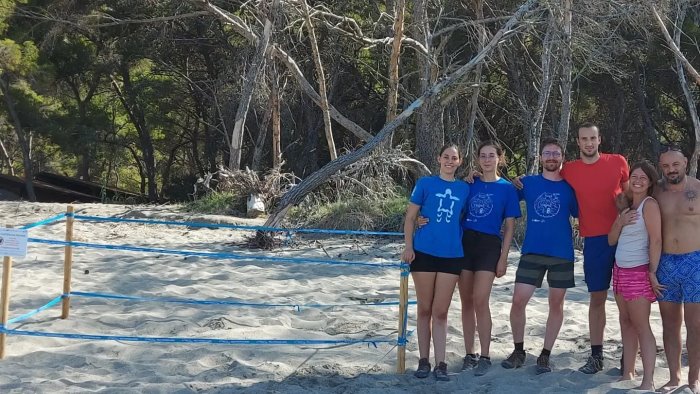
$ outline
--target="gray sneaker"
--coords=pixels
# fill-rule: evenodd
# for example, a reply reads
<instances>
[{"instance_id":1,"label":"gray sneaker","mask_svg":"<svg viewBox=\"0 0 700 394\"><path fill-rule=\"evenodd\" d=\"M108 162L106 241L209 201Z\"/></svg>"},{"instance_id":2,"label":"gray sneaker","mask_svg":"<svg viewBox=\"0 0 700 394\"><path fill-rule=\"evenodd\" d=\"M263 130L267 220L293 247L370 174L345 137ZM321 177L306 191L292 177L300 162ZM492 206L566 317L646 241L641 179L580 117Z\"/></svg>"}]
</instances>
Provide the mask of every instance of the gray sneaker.
<instances>
[{"instance_id":1,"label":"gray sneaker","mask_svg":"<svg viewBox=\"0 0 700 394\"><path fill-rule=\"evenodd\" d=\"M526 355L525 351L515 350L504 360L503 360L501 364L503 368L509 369L518 368L522 367L525 363Z\"/></svg>"},{"instance_id":2,"label":"gray sneaker","mask_svg":"<svg viewBox=\"0 0 700 394\"><path fill-rule=\"evenodd\" d=\"M536 371L537 375L550 372L552 371L552 369L549 362L549 356L544 355L540 355L537 360Z\"/></svg>"},{"instance_id":3,"label":"gray sneaker","mask_svg":"<svg viewBox=\"0 0 700 394\"><path fill-rule=\"evenodd\" d=\"M474 354L467 354L463 359L463 363L462 370L466 370L475 368L477 366L479 358L478 355Z\"/></svg>"},{"instance_id":4,"label":"gray sneaker","mask_svg":"<svg viewBox=\"0 0 700 394\"><path fill-rule=\"evenodd\" d=\"M442 362L441 362L435 367L434 371L434 375L436 380L439 381L449 381L450 379L447 373L447 367L446 363Z\"/></svg>"},{"instance_id":5,"label":"gray sneaker","mask_svg":"<svg viewBox=\"0 0 700 394\"><path fill-rule=\"evenodd\" d=\"M480 357L477 364L476 368L474 370L474 376L481 376L485 375L491 366L492 365L491 360L483 357Z\"/></svg>"},{"instance_id":6,"label":"gray sneaker","mask_svg":"<svg viewBox=\"0 0 700 394\"><path fill-rule=\"evenodd\" d=\"M427 358L423 358L419 360L419 364L417 369L414 373L414 376L421 379L426 378L429 376L431 370L431 366Z\"/></svg>"},{"instance_id":7,"label":"gray sneaker","mask_svg":"<svg viewBox=\"0 0 700 394\"><path fill-rule=\"evenodd\" d=\"M585 365L580 368L579 367L579 371L586 374L594 374L603 370L603 358L601 357L589 356L589 357Z\"/></svg>"}]
</instances>

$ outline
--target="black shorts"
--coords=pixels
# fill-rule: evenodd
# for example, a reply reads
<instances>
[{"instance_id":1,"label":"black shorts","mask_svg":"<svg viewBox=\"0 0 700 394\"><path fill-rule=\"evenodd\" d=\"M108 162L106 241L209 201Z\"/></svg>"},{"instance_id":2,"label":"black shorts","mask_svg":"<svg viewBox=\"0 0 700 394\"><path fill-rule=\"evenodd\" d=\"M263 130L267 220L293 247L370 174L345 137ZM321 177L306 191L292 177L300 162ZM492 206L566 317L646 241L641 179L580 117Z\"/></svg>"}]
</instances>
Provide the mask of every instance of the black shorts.
<instances>
[{"instance_id":1,"label":"black shorts","mask_svg":"<svg viewBox=\"0 0 700 394\"><path fill-rule=\"evenodd\" d=\"M497 236L472 230L465 230L463 235L462 242L464 254L462 269L473 272L482 271L496 272L496 268L501 254L501 239Z\"/></svg>"},{"instance_id":2,"label":"black shorts","mask_svg":"<svg viewBox=\"0 0 700 394\"><path fill-rule=\"evenodd\" d=\"M574 263L560 258L535 254L522 255L517 269L515 282L527 284L540 288L546 271L547 274L547 280L550 288L558 288L565 289L575 287L574 274Z\"/></svg>"},{"instance_id":3,"label":"black shorts","mask_svg":"<svg viewBox=\"0 0 700 394\"><path fill-rule=\"evenodd\" d=\"M410 264L410 272L436 272L460 275L462 268L462 258L448 258L438 257L420 252L416 250L415 253L415 259Z\"/></svg>"}]
</instances>

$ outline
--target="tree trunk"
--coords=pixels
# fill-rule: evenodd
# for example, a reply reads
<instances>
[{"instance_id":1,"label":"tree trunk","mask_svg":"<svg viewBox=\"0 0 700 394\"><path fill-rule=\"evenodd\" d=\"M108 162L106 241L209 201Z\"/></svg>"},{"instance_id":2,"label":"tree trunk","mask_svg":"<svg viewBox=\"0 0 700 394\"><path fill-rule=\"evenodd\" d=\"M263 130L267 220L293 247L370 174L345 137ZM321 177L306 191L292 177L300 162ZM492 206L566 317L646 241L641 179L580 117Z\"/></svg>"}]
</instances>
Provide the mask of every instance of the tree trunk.
<instances>
[{"instance_id":1,"label":"tree trunk","mask_svg":"<svg viewBox=\"0 0 700 394\"><path fill-rule=\"evenodd\" d=\"M561 76L560 82L561 108L560 116L557 133L557 138L565 149L566 148L568 139L571 109L572 83L572 73L573 65L571 41L572 33L572 21L571 0L563 0L563 14L562 23L560 30L561 41L559 46L560 48Z\"/></svg>"},{"instance_id":2,"label":"tree trunk","mask_svg":"<svg viewBox=\"0 0 700 394\"><path fill-rule=\"evenodd\" d=\"M541 137L541 133L544 120L553 82L552 74L554 73L552 61L552 53L554 49L554 41L553 37L554 25L554 19L550 15L550 21L543 42L543 52L541 56L541 60L542 80L539 93L538 102L533 115L533 120L528 134L527 171L528 174L537 174L539 167L539 148Z\"/></svg>"},{"instance_id":3,"label":"tree trunk","mask_svg":"<svg viewBox=\"0 0 700 394\"><path fill-rule=\"evenodd\" d=\"M246 119L252 96L258 76L265 63L266 53L272 31L272 21L266 18L262 38L257 42L255 53L245 77L242 89L242 92L236 114L233 128L230 139L231 150L228 163L229 169L234 170L240 169L241 165L242 146Z\"/></svg>"},{"instance_id":4,"label":"tree trunk","mask_svg":"<svg viewBox=\"0 0 700 394\"><path fill-rule=\"evenodd\" d=\"M2 157L8 167L8 170L11 176L15 176L15 172L13 167L13 163L11 158L8 153L4 143L0 138L0 150L2 153Z\"/></svg>"},{"instance_id":5,"label":"tree trunk","mask_svg":"<svg viewBox=\"0 0 700 394\"><path fill-rule=\"evenodd\" d=\"M616 120L616 126L613 132L613 137L612 152L620 153L622 148L622 132L626 119L626 106L625 93L622 87L617 83L615 83L616 101L617 105L616 106L617 111Z\"/></svg>"},{"instance_id":6,"label":"tree trunk","mask_svg":"<svg viewBox=\"0 0 700 394\"><path fill-rule=\"evenodd\" d=\"M142 170L145 174L147 181L147 194L150 202L154 202L158 200L157 176L155 154L152 138L145 118L145 114L138 101L137 94L134 89L130 77L129 64L122 62L119 66L119 71L121 75L124 88L123 92L114 76L110 76L113 87L120 101L136 130L139 137L139 147L142 153Z\"/></svg>"},{"instance_id":7,"label":"tree trunk","mask_svg":"<svg viewBox=\"0 0 700 394\"><path fill-rule=\"evenodd\" d=\"M680 84L682 88L688 107L688 113L692 121L694 141L693 151L690 160L689 171L689 175L693 177L697 177L698 163L700 159L700 120L697 109L696 101L685 74L683 62L676 56L676 70ZM680 48L682 30L687 10L687 4L684 2L679 11L674 30L674 43Z\"/></svg>"},{"instance_id":8,"label":"tree trunk","mask_svg":"<svg viewBox=\"0 0 700 394\"><path fill-rule=\"evenodd\" d=\"M404 28L405 0L397 0L394 4L394 22L393 27L394 39L393 39L388 71L388 82L387 101L386 118L385 123L391 122L396 116L398 100L399 74L399 65L401 46Z\"/></svg>"},{"instance_id":9,"label":"tree trunk","mask_svg":"<svg viewBox=\"0 0 700 394\"><path fill-rule=\"evenodd\" d=\"M268 128L272 115L274 103L273 93L271 91L269 99L270 106L266 110L262 121L259 126L258 134L255 142L251 168L254 171L261 171L261 163L264 151L265 143L267 136ZM271 79L275 79L275 75L271 75Z\"/></svg>"},{"instance_id":10,"label":"tree trunk","mask_svg":"<svg viewBox=\"0 0 700 394\"><path fill-rule=\"evenodd\" d=\"M464 157L471 157L472 152L476 149L477 146L475 138L475 125L479 110L479 105L478 101L481 89L482 69L483 65L481 63L477 65L475 73L475 85L469 103L469 115L467 123L467 133ZM486 43L487 37L487 31L484 25L479 24L475 27L478 32L478 49L480 52ZM478 20L484 19L483 6L483 0L474 0L473 3L476 16Z\"/></svg>"},{"instance_id":11,"label":"tree trunk","mask_svg":"<svg viewBox=\"0 0 700 394\"><path fill-rule=\"evenodd\" d=\"M267 220L265 226L279 226L291 206L298 204L306 195L328 180L330 176L372 152L389 135L423 105L427 99L436 97L446 88L451 86L458 82L478 64L482 62L506 36L513 33L513 29L527 11L531 9L536 2L535 0L526 0L502 28L495 34L487 45L467 63L432 86L413 102L391 122L385 125L373 138L360 148L326 164L325 166L311 174L284 195Z\"/></svg>"},{"instance_id":12,"label":"tree trunk","mask_svg":"<svg viewBox=\"0 0 700 394\"><path fill-rule=\"evenodd\" d=\"M325 75L322 62L315 31L306 0L301 1L311 44L312 54L315 66L316 75L319 87L319 94L321 101L321 107L323 118L325 135L331 160L335 160L337 156L332 130L331 118L329 110L329 104L327 95Z\"/></svg>"},{"instance_id":13,"label":"tree trunk","mask_svg":"<svg viewBox=\"0 0 700 394\"><path fill-rule=\"evenodd\" d=\"M11 89L8 76L5 74L0 74L0 90L5 100L6 107L10 116L22 153L23 159L25 186L27 197L32 202L36 201L36 196L33 185L34 170L31 155L31 139L26 136L21 124L20 118L16 110L14 101L11 95Z\"/></svg>"},{"instance_id":14,"label":"tree trunk","mask_svg":"<svg viewBox=\"0 0 700 394\"><path fill-rule=\"evenodd\" d=\"M644 73L643 66L637 60L637 71L634 83L635 94L642 122L643 127L651 144L651 152L652 157L658 157L660 150L660 144L657 131L655 129L649 108L647 107L643 80L644 78Z\"/></svg>"},{"instance_id":15,"label":"tree trunk","mask_svg":"<svg viewBox=\"0 0 700 394\"><path fill-rule=\"evenodd\" d=\"M272 89L271 93L272 99L272 158L273 168L280 168L282 160L281 147L281 117L280 104L279 77L276 75L272 82Z\"/></svg>"},{"instance_id":16,"label":"tree trunk","mask_svg":"<svg viewBox=\"0 0 700 394\"><path fill-rule=\"evenodd\" d=\"M692 77L697 85L700 86L700 74L691 64L680 50L679 46L676 44L668 31L661 17L658 13L654 5L652 3L651 7L652 11L663 34L669 47L676 57L681 63L690 76Z\"/></svg>"},{"instance_id":17,"label":"tree trunk","mask_svg":"<svg viewBox=\"0 0 700 394\"><path fill-rule=\"evenodd\" d=\"M436 114L440 109L440 104L434 101L433 97L428 96L419 111L415 130L416 158L434 172L438 169L437 158L440 148L444 142L444 132L441 124L438 120ZM413 18L416 29L415 35L417 40L427 48L427 55L418 57L417 61L419 66L420 92L427 92L435 80L436 70L436 61L432 46L428 14L428 0L416 0L414 4L414 11Z\"/></svg>"}]
</instances>

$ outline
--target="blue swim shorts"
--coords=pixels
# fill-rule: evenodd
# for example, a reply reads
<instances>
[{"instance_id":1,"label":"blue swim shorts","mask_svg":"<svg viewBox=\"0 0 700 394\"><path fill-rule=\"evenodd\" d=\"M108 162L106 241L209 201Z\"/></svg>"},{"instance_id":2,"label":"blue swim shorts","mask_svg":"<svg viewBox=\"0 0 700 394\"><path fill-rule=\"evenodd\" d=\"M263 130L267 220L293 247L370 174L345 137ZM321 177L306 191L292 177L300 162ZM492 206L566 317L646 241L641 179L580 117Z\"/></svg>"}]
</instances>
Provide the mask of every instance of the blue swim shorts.
<instances>
[{"instance_id":1,"label":"blue swim shorts","mask_svg":"<svg viewBox=\"0 0 700 394\"><path fill-rule=\"evenodd\" d=\"M660 284L667 286L658 300L663 302L684 303L700 303L700 250L684 254L662 254L657 272L657 278Z\"/></svg>"},{"instance_id":2,"label":"blue swim shorts","mask_svg":"<svg viewBox=\"0 0 700 394\"><path fill-rule=\"evenodd\" d=\"M608 235L600 235L602 236L588 237L584 238L584 248L583 252L584 260L584 277L589 292L606 291L609 289L613 270L616 247L608 245Z\"/></svg>"}]
</instances>

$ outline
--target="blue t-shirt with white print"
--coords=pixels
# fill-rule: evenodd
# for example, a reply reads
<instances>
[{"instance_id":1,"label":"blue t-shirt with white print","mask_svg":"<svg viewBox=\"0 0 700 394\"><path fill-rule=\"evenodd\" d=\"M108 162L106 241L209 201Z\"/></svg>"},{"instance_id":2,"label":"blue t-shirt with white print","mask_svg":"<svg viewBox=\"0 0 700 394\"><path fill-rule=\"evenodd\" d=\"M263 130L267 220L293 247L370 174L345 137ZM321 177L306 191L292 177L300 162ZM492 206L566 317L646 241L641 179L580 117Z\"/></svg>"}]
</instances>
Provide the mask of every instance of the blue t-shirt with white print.
<instances>
[{"instance_id":1,"label":"blue t-shirt with white print","mask_svg":"<svg viewBox=\"0 0 700 394\"><path fill-rule=\"evenodd\" d=\"M474 182L470 187L470 191L467 210L462 222L463 229L476 231L500 237L500 231L504 218L517 218L521 216L518 194L516 188L509 182L501 177L498 181L488 182L484 182L479 178L475 178Z\"/></svg>"},{"instance_id":2,"label":"blue t-shirt with white print","mask_svg":"<svg viewBox=\"0 0 700 394\"><path fill-rule=\"evenodd\" d=\"M563 180L559 181L552 181L545 178L541 175L535 175L522 178L523 189L519 191L520 196L525 200L527 208L527 225L521 254L536 254L560 258L574 262L574 253L570 217L578 217L578 206L574 191L568 183Z\"/></svg>"},{"instance_id":3,"label":"blue t-shirt with white print","mask_svg":"<svg viewBox=\"0 0 700 394\"><path fill-rule=\"evenodd\" d=\"M416 230L414 237L414 250L437 257L450 258L463 257L463 250L461 240L460 220L464 211L470 187L466 182L460 180L446 181L437 176L427 176L419 179L410 198L410 202L420 206L420 215L429 219L428 223Z\"/></svg>"}]
</instances>

